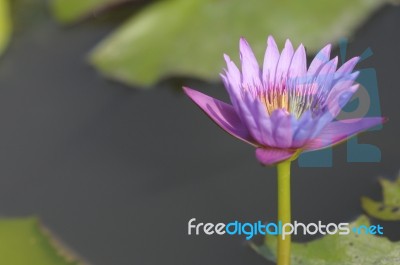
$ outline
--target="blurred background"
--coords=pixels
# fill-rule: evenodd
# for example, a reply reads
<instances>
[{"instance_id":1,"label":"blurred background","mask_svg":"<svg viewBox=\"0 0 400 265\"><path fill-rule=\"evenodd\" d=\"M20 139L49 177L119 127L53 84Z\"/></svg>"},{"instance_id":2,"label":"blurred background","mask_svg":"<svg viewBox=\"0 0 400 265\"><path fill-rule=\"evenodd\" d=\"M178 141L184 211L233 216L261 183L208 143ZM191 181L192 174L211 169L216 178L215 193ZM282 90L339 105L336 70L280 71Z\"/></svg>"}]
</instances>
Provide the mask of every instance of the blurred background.
<instances>
[{"instance_id":1,"label":"blurred background","mask_svg":"<svg viewBox=\"0 0 400 265\"><path fill-rule=\"evenodd\" d=\"M257 163L252 148L226 135L181 93L180 86L184 84L225 100L227 97L222 85L217 79L174 75L163 77L153 83L139 85L107 79L89 63L87 55L94 47L134 14L146 10L148 2L126 4L112 12L99 12L68 25L59 24L50 13L47 2L28 9L21 8L17 16L24 18L15 22L11 40L0 61L0 177L0 214L5 217L38 215L44 223L69 246L90 263L95 265L168 264L270 264L251 250L243 237L213 236L187 236L187 222L193 217L202 222L256 221L261 220L272 221L276 219L276 179L274 168L264 168ZM399 169L398 158L400 127L398 78L400 69L400 36L397 31L400 20L400 7L384 5L359 27L352 36L347 52L348 58L358 55L370 47L374 55L362 62L358 68L375 68L377 75L381 114L390 118L382 130L367 132L358 138L358 142L376 145L381 151L381 163L348 163L346 143L333 149L333 167L300 167L294 162L292 183L293 219L303 222L340 222L352 220L362 213L359 197L366 195L378 200L382 195L376 178L382 176L394 179ZM394 223L384 223L386 236L394 240L400 240L400 232ZM308 241L311 237L296 237L297 241ZM257 36L264 42L269 33Z\"/></svg>"}]
</instances>

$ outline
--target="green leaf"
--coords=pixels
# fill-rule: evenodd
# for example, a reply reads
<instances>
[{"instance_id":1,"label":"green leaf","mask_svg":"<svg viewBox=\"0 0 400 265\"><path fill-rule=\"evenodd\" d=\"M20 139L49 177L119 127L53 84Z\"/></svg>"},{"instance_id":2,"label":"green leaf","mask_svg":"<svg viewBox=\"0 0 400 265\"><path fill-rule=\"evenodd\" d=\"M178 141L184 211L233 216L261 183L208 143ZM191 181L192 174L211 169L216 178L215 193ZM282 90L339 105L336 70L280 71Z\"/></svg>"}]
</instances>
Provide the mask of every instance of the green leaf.
<instances>
[{"instance_id":1,"label":"green leaf","mask_svg":"<svg viewBox=\"0 0 400 265\"><path fill-rule=\"evenodd\" d=\"M343 37L348 37L378 8L391 0L310 0L306 3L302 1L248 0L163 0L149 6L127 22L123 26L97 47L91 55L91 61L104 75L128 84L145 86L153 84L161 79L172 75L187 76L211 80L216 80L224 65L221 54L226 53L235 58L238 54L238 42L240 37L244 36L248 39L259 58L263 57L267 35L272 34L281 45L286 38L290 38L295 44L304 43L308 49L309 53L314 53L325 44L331 42L336 42Z\"/></svg>"},{"instance_id":2,"label":"green leaf","mask_svg":"<svg viewBox=\"0 0 400 265\"><path fill-rule=\"evenodd\" d=\"M71 265L84 264L79 262L57 242L51 237L49 233L39 222L36 218L23 218L21 219L0 219L0 264L15 265Z\"/></svg>"},{"instance_id":3,"label":"green leaf","mask_svg":"<svg viewBox=\"0 0 400 265\"><path fill-rule=\"evenodd\" d=\"M385 238L368 234L368 235L362 233L359 235L350 231L350 235L328 235L316 240L306 243L292 243L292 265L383 265L390 265L399 264L400 260L400 242L394 243ZM275 236L267 236L265 245L259 246L251 245L257 252L270 261L276 261L276 256L275 258L277 240ZM351 229L362 225L369 226L370 224L366 216L362 216L350 225Z\"/></svg>"},{"instance_id":4,"label":"green leaf","mask_svg":"<svg viewBox=\"0 0 400 265\"><path fill-rule=\"evenodd\" d=\"M0 0L0 54L2 54L6 48L10 40L11 33L12 29L12 26L10 14L10 8L8 0Z\"/></svg>"},{"instance_id":5,"label":"green leaf","mask_svg":"<svg viewBox=\"0 0 400 265\"><path fill-rule=\"evenodd\" d=\"M378 202L373 200L367 197L362 197L361 200L362 206L366 213L374 217L382 220L391 221L400 221L400 175L396 181L392 181L385 179L380 179L380 183L382 187L383 191L383 202Z\"/></svg>"},{"instance_id":6,"label":"green leaf","mask_svg":"<svg viewBox=\"0 0 400 265\"><path fill-rule=\"evenodd\" d=\"M112 5L116 4L120 2L124 2L124 0L52 0L50 3L52 12L56 19L63 23L70 23L80 19L90 13L95 13L100 10L106 6Z\"/></svg>"}]
</instances>

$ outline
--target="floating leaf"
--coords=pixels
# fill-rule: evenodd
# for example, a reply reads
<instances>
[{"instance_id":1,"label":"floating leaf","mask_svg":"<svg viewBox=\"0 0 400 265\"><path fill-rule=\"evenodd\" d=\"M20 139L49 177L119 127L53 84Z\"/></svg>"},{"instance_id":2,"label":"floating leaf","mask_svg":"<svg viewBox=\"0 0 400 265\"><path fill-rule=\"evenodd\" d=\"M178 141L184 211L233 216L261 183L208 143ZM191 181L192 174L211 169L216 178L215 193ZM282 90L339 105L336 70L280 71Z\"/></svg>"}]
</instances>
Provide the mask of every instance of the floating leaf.
<instances>
[{"instance_id":1,"label":"floating leaf","mask_svg":"<svg viewBox=\"0 0 400 265\"><path fill-rule=\"evenodd\" d=\"M0 0L0 54L2 54L7 46L10 40L10 37L12 29L10 13L10 8L8 0Z\"/></svg>"},{"instance_id":2,"label":"floating leaf","mask_svg":"<svg viewBox=\"0 0 400 265\"><path fill-rule=\"evenodd\" d=\"M212 80L216 80L223 67L222 53L226 53L232 56L238 55L238 41L241 36L245 36L250 42L259 58L263 55L267 36L272 33L281 45L286 38L293 40L295 44L304 43L311 54L328 42L336 42L340 38L350 36L368 17L371 13L384 4L393 1L387 0L310 0L306 3L302 1L246 0L164 0L155 3L144 9L98 46L91 55L91 61L104 75L128 84L145 86L153 84L160 79L173 75L188 76Z\"/></svg>"},{"instance_id":3,"label":"floating leaf","mask_svg":"<svg viewBox=\"0 0 400 265\"><path fill-rule=\"evenodd\" d=\"M95 13L109 6L115 5L123 2L127 2L127 0L54 0L50 2L53 15L61 22L64 23L70 23L80 19L91 13Z\"/></svg>"},{"instance_id":4,"label":"floating leaf","mask_svg":"<svg viewBox=\"0 0 400 265\"><path fill-rule=\"evenodd\" d=\"M373 265L389 265L400 264L400 242L394 243L385 238L363 233L357 234L351 231L349 235L328 235L316 240L306 243L292 243L292 265ZM276 251L277 239L275 236L267 236L265 245L259 246L252 246L256 251L270 261L276 261L275 255ZM370 224L366 216L362 216L354 222L350 224L350 229L363 225L368 227Z\"/></svg>"},{"instance_id":5,"label":"floating leaf","mask_svg":"<svg viewBox=\"0 0 400 265\"><path fill-rule=\"evenodd\" d=\"M22 219L0 219L0 264L15 265L73 265L84 264L79 262L57 242L52 238L47 230L42 227L36 218L24 218Z\"/></svg>"},{"instance_id":6,"label":"floating leaf","mask_svg":"<svg viewBox=\"0 0 400 265\"><path fill-rule=\"evenodd\" d=\"M362 197L361 201L363 209L371 216L382 220L391 221L400 221L400 175L397 180L392 182L392 181L385 179L380 179L380 183L382 187L383 191L383 202L378 202L373 200L367 197Z\"/></svg>"}]
</instances>

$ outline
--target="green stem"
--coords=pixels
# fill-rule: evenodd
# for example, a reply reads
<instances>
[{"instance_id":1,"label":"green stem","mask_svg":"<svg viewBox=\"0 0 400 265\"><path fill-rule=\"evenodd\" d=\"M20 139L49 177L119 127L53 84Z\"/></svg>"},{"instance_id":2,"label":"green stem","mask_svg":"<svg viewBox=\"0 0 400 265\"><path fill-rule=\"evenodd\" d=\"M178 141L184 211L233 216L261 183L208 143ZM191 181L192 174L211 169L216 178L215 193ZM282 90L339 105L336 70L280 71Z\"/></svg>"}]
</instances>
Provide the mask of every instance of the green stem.
<instances>
[{"instance_id":1,"label":"green stem","mask_svg":"<svg viewBox=\"0 0 400 265\"><path fill-rule=\"evenodd\" d=\"M290 172L291 160L287 160L282 162L277 165L278 181L278 221L282 221L282 226L287 223L291 223L291 202L290 179ZM283 240L281 235L278 236L277 257L277 265L290 265L290 260L291 236L287 234Z\"/></svg>"}]
</instances>

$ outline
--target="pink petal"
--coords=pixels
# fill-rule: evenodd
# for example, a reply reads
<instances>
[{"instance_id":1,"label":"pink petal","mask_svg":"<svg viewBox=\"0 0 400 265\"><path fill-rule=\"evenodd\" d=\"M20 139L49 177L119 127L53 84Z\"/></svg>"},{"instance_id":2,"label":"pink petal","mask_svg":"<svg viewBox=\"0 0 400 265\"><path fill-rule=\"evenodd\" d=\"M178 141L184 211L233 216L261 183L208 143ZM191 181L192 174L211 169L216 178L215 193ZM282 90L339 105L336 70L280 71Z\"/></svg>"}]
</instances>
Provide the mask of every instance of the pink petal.
<instances>
[{"instance_id":1,"label":"pink petal","mask_svg":"<svg viewBox=\"0 0 400 265\"><path fill-rule=\"evenodd\" d=\"M327 76L332 76L333 79L333 74L335 73L337 66L338 62L338 58L337 56L335 57L322 66L318 72L318 77L322 77L324 80L326 77Z\"/></svg>"},{"instance_id":2,"label":"pink petal","mask_svg":"<svg viewBox=\"0 0 400 265\"><path fill-rule=\"evenodd\" d=\"M346 62L336 71L334 79L334 83L338 82L339 81L340 83L340 80L351 74L355 67L358 62L359 62L360 58L361 57L355 57Z\"/></svg>"},{"instance_id":3,"label":"pink petal","mask_svg":"<svg viewBox=\"0 0 400 265\"><path fill-rule=\"evenodd\" d=\"M279 60L280 54L276 43L273 37L269 35L267 42L267 47L264 59L263 70L263 76L262 74L264 85L266 86L271 85L271 87L274 83L277 65Z\"/></svg>"},{"instance_id":4,"label":"pink petal","mask_svg":"<svg viewBox=\"0 0 400 265\"><path fill-rule=\"evenodd\" d=\"M220 74L220 76L222 80L227 92L228 92L230 99L231 102L236 111L238 111L238 107L237 106L239 102L239 94L234 84L231 83L228 77L228 74L230 73L226 72L226 75L222 74Z\"/></svg>"},{"instance_id":5,"label":"pink petal","mask_svg":"<svg viewBox=\"0 0 400 265\"><path fill-rule=\"evenodd\" d=\"M354 80L358 77L359 72L356 72L337 82L333 87L330 92L326 101L327 103L327 109L331 114L334 119L338 115L341 110L347 103L351 99L352 95L356 92L359 86L358 84L354 84Z\"/></svg>"},{"instance_id":6,"label":"pink petal","mask_svg":"<svg viewBox=\"0 0 400 265\"><path fill-rule=\"evenodd\" d=\"M355 57L349 60L340 67L337 71L338 74L343 74L341 75L349 74L351 73L358 62L359 62L360 58L361 57Z\"/></svg>"},{"instance_id":7,"label":"pink petal","mask_svg":"<svg viewBox=\"0 0 400 265\"><path fill-rule=\"evenodd\" d=\"M309 140L311 136L314 131L314 127L317 125L318 121L313 119L311 110L307 110L306 112L302 114L302 115L298 121L297 128L293 135L292 146L290 147L294 148L298 148L302 146Z\"/></svg>"},{"instance_id":8,"label":"pink petal","mask_svg":"<svg viewBox=\"0 0 400 265\"><path fill-rule=\"evenodd\" d=\"M326 63L330 60L331 44L328 44L317 54L311 63L308 70L308 75L312 76L313 75Z\"/></svg>"},{"instance_id":9,"label":"pink petal","mask_svg":"<svg viewBox=\"0 0 400 265\"><path fill-rule=\"evenodd\" d=\"M259 101L259 99L254 99L248 94L250 93L245 93L243 99L244 106L241 109L241 113L243 117L243 121L246 125L247 129L248 129L251 136L259 143L263 145L269 145L272 143L273 137L271 122L270 118L268 115L264 104Z\"/></svg>"},{"instance_id":10,"label":"pink petal","mask_svg":"<svg viewBox=\"0 0 400 265\"><path fill-rule=\"evenodd\" d=\"M240 119L232 106L216 99L215 99L197 91L184 87L183 89L187 96L193 100L214 122L231 135L252 145L257 146L253 139L250 135L246 127L242 123Z\"/></svg>"},{"instance_id":11,"label":"pink petal","mask_svg":"<svg viewBox=\"0 0 400 265\"><path fill-rule=\"evenodd\" d=\"M381 124L385 122L385 118L379 117L372 117L374 118L369 118L351 119L333 122L332 122L325 126L317 137L307 143L302 149L309 151L321 149L334 145L346 140L351 137L358 133L362 132L368 129Z\"/></svg>"},{"instance_id":12,"label":"pink petal","mask_svg":"<svg viewBox=\"0 0 400 265\"><path fill-rule=\"evenodd\" d=\"M256 151L256 157L261 164L266 165L272 165L277 163L288 159L293 156L296 151L294 150L279 149L275 149L257 148Z\"/></svg>"},{"instance_id":13,"label":"pink petal","mask_svg":"<svg viewBox=\"0 0 400 265\"><path fill-rule=\"evenodd\" d=\"M338 61L338 57L335 57L335 58L331 60L322 66L318 72L316 79L319 89L315 92L322 94L325 98L331 89L335 71L336 71Z\"/></svg>"},{"instance_id":14,"label":"pink petal","mask_svg":"<svg viewBox=\"0 0 400 265\"><path fill-rule=\"evenodd\" d=\"M228 55L224 54L224 58L227 65L227 71L226 75L229 79L229 81L237 87L239 88L241 84L241 74L238 68Z\"/></svg>"},{"instance_id":15,"label":"pink petal","mask_svg":"<svg viewBox=\"0 0 400 265\"><path fill-rule=\"evenodd\" d=\"M293 56L289 72L289 78L294 79L292 78L297 78L299 77L305 79L307 70L307 65L306 54L304 46L301 44L296 51Z\"/></svg>"},{"instance_id":16,"label":"pink petal","mask_svg":"<svg viewBox=\"0 0 400 265\"><path fill-rule=\"evenodd\" d=\"M260 102L258 98L254 98L250 93L244 92L242 98L242 100L238 114L240 117L242 122L245 126L254 140L260 144L265 144L269 142L268 140L272 138L272 131L270 119L265 108L265 105Z\"/></svg>"},{"instance_id":17,"label":"pink petal","mask_svg":"<svg viewBox=\"0 0 400 265\"><path fill-rule=\"evenodd\" d=\"M238 111L240 102L241 100L241 74L236 65L230 60L229 56L225 55L224 56L227 66L227 70L225 70L225 76L224 74L220 74L221 77L225 87L230 97L231 102L233 105L236 111Z\"/></svg>"},{"instance_id":18,"label":"pink petal","mask_svg":"<svg viewBox=\"0 0 400 265\"><path fill-rule=\"evenodd\" d=\"M271 122L273 133L271 141L273 141L273 145L269 145L271 146L281 148L287 148L291 147L293 139L294 134L297 129L298 123L297 119L292 115L287 113L282 109L276 109L271 115Z\"/></svg>"},{"instance_id":19,"label":"pink petal","mask_svg":"<svg viewBox=\"0 0 400 265\"><path fill-rule=\"evenodd\" d=\"M247 41L243 38L241 38L240 41L240 56L242 67L242 81L247 84L250 85L254 85L258 86L261 84L260 81L260 69L256 58L250 46Z\"/></svg>"},{"instance_id":20,"label":"pink petal","mask_svg":"<svg viewBox=\"0 0 400 265\"><path fill-rule=\"evenodd\" d=\"M284 49L283 49L278 63L277 68L275 79L275 85L278 84L283 80L287 78L287 76L292 59L294 51L293 52L293 47L290 41L288 40L287 39Z\"/></svg>"}]
</instances>

